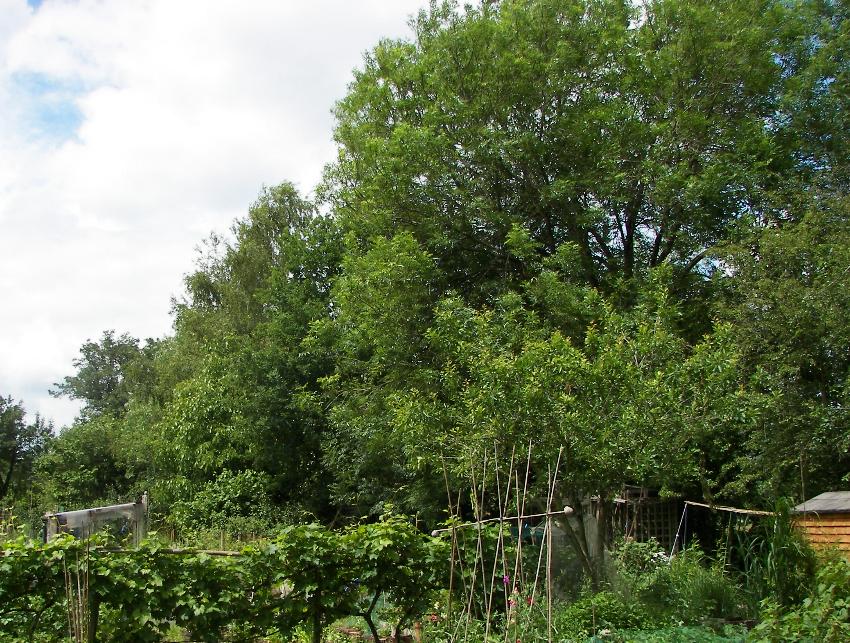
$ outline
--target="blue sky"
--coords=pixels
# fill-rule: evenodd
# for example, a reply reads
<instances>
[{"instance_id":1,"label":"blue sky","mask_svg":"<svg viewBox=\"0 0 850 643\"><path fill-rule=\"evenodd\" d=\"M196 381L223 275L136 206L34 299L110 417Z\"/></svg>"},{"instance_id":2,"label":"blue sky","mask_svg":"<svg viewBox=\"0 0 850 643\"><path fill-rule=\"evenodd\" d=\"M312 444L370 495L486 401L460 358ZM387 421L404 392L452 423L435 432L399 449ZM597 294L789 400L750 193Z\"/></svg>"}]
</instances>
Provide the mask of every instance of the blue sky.
<instances>
[{"instance_id":1,"label":"blue sky","mask_svg":"<svg viewBox=\"0 0 850 643\"><path fill-rule=\"evenodd\" d=\"M16 72L11 75L12 93L19 103L23 116L19 122L19 126L28 138L47 139L56 142L61 142L74 136L82 121L83 115L75 102L84 90L78 83L69 82L54 78L46 74L34 72Z\"/></svg>"}]
</instances>

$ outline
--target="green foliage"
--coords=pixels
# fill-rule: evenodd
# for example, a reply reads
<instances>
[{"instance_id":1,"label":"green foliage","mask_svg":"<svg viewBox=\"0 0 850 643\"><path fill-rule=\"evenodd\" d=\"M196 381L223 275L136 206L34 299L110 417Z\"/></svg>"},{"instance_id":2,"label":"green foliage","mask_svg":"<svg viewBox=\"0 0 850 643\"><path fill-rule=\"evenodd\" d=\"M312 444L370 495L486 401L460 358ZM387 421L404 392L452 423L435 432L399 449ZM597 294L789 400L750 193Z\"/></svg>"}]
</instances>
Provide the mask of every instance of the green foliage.
<instances>
[{"instance_id":1,"label":"green foliage","mask_svg":"<svg viewBox=\"0 0 850 643\"><path fill-rule=\"evenodd\" d=\"M66 627L65 594L63 583L63 564L70 549L79 554L79 548L72 546L67 539L57 539L43 547L20 537L20 540L3 542L0 560L0 631L11 640L37 640L51 634L57 639L61 638Z\"/></svg>"},{"instance_id":2,"label":"green foliage","mask_svg":"<svg viewBox=\"0 0 850 643\"><path fill-rule=\"evenodd\" d=\"M800 198L812 181L829 183L840 160L825 139L800 138L806 124L816 121L841 142L846 109L832 81L846 71L844 9L819 2L649 2L518 1L459 8L456 3L435 4L416 18L411 41L384 41L371 52L336 111L340 157L325 176L324 195L347 234L345 273L333 292L346 329L330 341L340 348L326 391L332 432L324 447L326 468L343 474L333 489L338 501L372 513L384 499L424 506L430 490L426 481L446 461L456 464L457 479L496 444L503 454L533 439L548 462L564 447L571 480L563 480L566 499L581 491L604 496L626 481L694 494L769 497L770 485L750 483L775 471L787 486L794 454L806 464L816 448L819 483L845 475L847 466L829 469L826 454L841 448L847 416L838 391L805 394L793 378L750 379L752 364L776 354L768 339L749 353L744 337L759 338L762 326L751 317L772 316L777 334L799 336L798 325L783 323L781 293L764 306L750 280L741 280L743 305L723 323L711 323L717 296L749 268L769 267L756 244L746 244L739 256L707 259L719 242L781 231L789 240L804 229L766 225L798 220L810 204L826 204L823 194ZM840 286L843 254L838 236L816 252L831 270L823 291ZM839 331L828 343L839 384L845 379ZM806 345L826 339L817 315L804 315L812 335ZM839 330L848 324L825 296L821 307ZM789 284L788 301L809 305L796 277ZM811 108L823 98L832 111L827 119ZM797 414L799 393L816 413ZM776 422L783 426L776 451L771 439ZM846 220L846 206L834 206L834 219ZM773 275L762 282L766 296L777 280Z\"/></svg>"},{"instance_id":3,"label":"green foliage","mask_svg":"<svg viewBox=\"0 0 850 643\"><path fill-rule=\"evenodd\" d=\"M713 619L734 620L747 616L742 604L741 591L732 578L717 564L709 564L698 550L691 549L673 557L668 565L659 568L640 594L641 599L669 621L690 624L699 624Z\"/></svg>"},{"instance_id":4,"label":"green foliage","mask_svg":"<svg viewBox=\"0 0 850 643\"><path fill-rule=\"evenodd\" d=\"M0 502L10 494L23 489L27 483L31 484L32 469L35 461L49 446L51 441L53 426L38 415L29 423L25 421L25 412L22 404L13 402L11 397L5 398L0 394Z\"/></svg>"},{"instance_id":5,"label":"green foliage","mask_svg":"<svg viewBox=\"0 0 850 643\"><path fill-rule=\"evenodd\" d=\"M636 581L657 572L661 567L669 564L670 560L656 540L653 538L647 541L626 540L617 544L611 552L616 574L630 582Z\"/></svg>"},{"instance_id":6,"label":"green foliage","mask_svg":"<svg viewBox=\"0 0 850 643\"><path fill-rule=\"evenodd\" d=\"M433 307L435 270L433 259L424 252L410 234L400 234L390 240L380 239L364 254L352 249L343 262L342 273L335 284L333 292L338 311L334 318L314 328L314 337L329 336L333 345L335 373L323 380L325 400L339 398L340 402L331 405L329 429L323 437L323 454L325 467L335 474L331 487L336 502L358 507L361 514L381 515L381 501L411 512L420 511L422 503L415 502L415 491L400 497L391 496L393 487L409 486L413 477L406 471L400 450L405 444L389 429L393 421L386 397L400 391L407 391L428 374L417 369L429 361L429 347L426 338Z\"/></svg>"},{"instance_id":7,"label":"green foliage","mask_svg":"<svg viewBox=\"0 0 850 643\"><path fill-rule=\"evenodd\" d=\"M592 489L606 498L626 482L674 488L703 483L709 492L715 483L706 468L750 418L735 406L741 397L734 349L723 331L689 349L672 327L677 312L660 284L646 289L637 308L625 313L603 305L581 345L548 328L514 296L505 296L495 310L476 311L453 298L440 304L428 336L439 363L439 373L432 373L428 388L399 391L389 399L395 413L391 426L407 453L440 468L443 457L449 458L459 476L497 444L501 453L510 454L512 446L535 442L541 468L551 463L560 448L565 447L559 488L566 504L577 505L573 498L582 490Z\"/></svg>"},{"instance_id":8,"label":"green foliage","mask_svg":"<svg viewBox=\"0 0 850 643\"><path fill-rule=\"evenodd\" d=\"M158 546L149 544L137 550L114 553L101 549L102 540L80 541L62 536L43 546L22 540L5 544L0 561L0 596L2 603L0 614L4 634L15 640L36 640L39 636L58 641L67 632L68 584L88 595L90 612L98 615L97 626L103 640L159 641L172 622L186 629L199 639L212 641L221 640L222 633L229 625L250 617L252 607L250 597L251 586L235 559L209 557L203 554L167 555L160 552Z\"/></svg>"},{"instance_id":9,"label":"green foliage","mask_svg":"<svg viewBox=\"0 0 850 643\"><path fill-rule=\"evenodd\" d=\"M351 253L343 260L343 271L335 287L335 300L340 308L339 323L345 336L342 342L352 342L358 349L369 353L371 366L380 370L377 376L385 375L386 367L416 359L416 353L429 320L429 312L433 302L434 261L419 246L411 234L402 233L389 240L377 239L368 252L361 256Z\"/></svg>"},{"instance_id":10,"label":"green foliage","mask_svg":"<svg viewBox=\"0 0 850 643\"><path fill-rule=\"evenodd\" d=\"M67 631L68 582L87 593L101 640L158 641L175 623L197 640L216 641L229 639L248 640L273 632L288 634L307 624L317 641L326 625L343 616L361 614L363 603L384 592L399 610L398 623L402 625L419 616L430 604L433 591L444 583L447 563L445 543L422 534L400 517L389 517L380 523L336 533L316 524L287 527L271 543L255 545L234 556L217 556L191 550L167 552L157 543L147 543L135 550L111 550L102 537L83 542L63 535L42 546L23 539L4 543L0 556L0 622L3 634L15 640L61 639Z\"/></svg>"},{"instance_id":11,"label":"green foliage","mask_svg":"<svg viewBox=\"0 0 850 643\"><path fill-rule=\"evenodd\" d=\"M707 627L683 626L676 626L657 629L638 631L623 631L615 632L612 636L602 639L614 643L721 643L725 642L734 643L741 643L752 640L743 626L727 625L719 632Z\"/></svg>"},{"instance_id":12,"label":"green foliage","mask_svg":"<svg viewBox=\"0 0 850 643\"><path fill-rule=\"evenodd\" d=\"M378 634L373 619L373 611L379 599L386 596L396 608L396 624L399 629L426 611L431 604L434 592L445 585L449 557L446 542L422 535L403 517L387 515L380 522L358 526L341 532L335 532L316 524L285 527L265 551L276 560L273 580L284 588L285 603L275 611L278 625L285 631L305 622L310 625L314 642L318 641L327 625L343 616L356 614L364 617L377 642Z\"/></svg>"},{"instance_id":13,"label":"green foliage","mask_svg":"<svg viewBox=\"0 0 850 643\"><path fill-rule=\"evenodd\" d=\"M313 401L319 378L328 373L327 357L322 349L307 351L300 347L313 322L328 316L330 280L339 268L341 243L332 220L317 213L312 203L301 198L292 185L286 183L264 190L245 218L233 224L233 244L214 238L195 273L187 279L188 298L176 305L176 339L159 361L166 373L183 368L159 427L161 444L157 451L160 469L178 484L171 485L191 493L212 481L223 468L235 473L248 469L269 477L268 494L274 503L325 516L326 487L321 464L320 441L325 425L324 410ZM179 498L167 497L168 504Z\"/></svg>"},{"instance_id":14,"label":"green foliage","mask_svg":"<svg viewBox=\"0 0 850 643\"><path fill-rule=\"evenodd\" d=\"M846 445L850 444L850 420L846 411L850 377L850 357L845 349L850 339L850 294L845 286L850 256L848 245L848 203L844 200L822 200L811 208L799 222L752 232L726 255L735 271L729 285L731 298L724 314L733 320L733 339L741 354L741 365L750 382L754 403L760 407L760 425L748 433L735 465L742 470L734 489L741 494L756 492L772 501L783 495L805 500L821 492L840 488L849 466Z\"/></svg>"},{"instance_id":15,"label":"green foliage","mask_svg":"<svg viewBox=\"0 0 850 643\"><path fill-rule=\"evenodd\" d=\"M207 530L214 531L224 531L229 535L237 538L241 535L269 533L276 522L274 508L268 493L270 483L267 476L251 470L240 471L235 473L225 470L221 474L198 490L189 501L178 501L172 506L171 521L183 533L188 533Z\"/></svg>"},{"instance_id":16,"label":"green foliage","mask_svg":"<svg viewBox=\"0 0 850 643\"><path fill-rule=\"evenodd\" d=\"M211 557L204 554L162 555L154 545L117 556L105 554L94 557L89 568L90 591L100 600L103 630L115 637L130 635L136 640L159 640L172 621L189 632L195 638L207 641L221 640L223 634L234 622L243 625L252 612L251 581L244 574L241 562L227 557Z\"/></svg>"},{"instance_id":17,"label":"green foliage","mask_svg":"<svg viewBox=\"0 0 850 643\"><path fill-rule=\"evenodd\" d=\"M374 637L376 630L371 615L379 597L384 595L397 609L395 628L399 632L415 618L425 613L433 603L435 593L448 585L448 568L451 555L449 543L440 539L423 537L404 517L388 515L378 522L359 526L349 531L344 537L346 545L352 550L354 559L353 566L360 573L357 580L362 592L358 609L366 620Z\"/></svg>"},{"instance_id":18,"label":"green foliage","mask_svg":"<svg viewBox=\"0 0 850 643\"><path fill-rule=\"evenodd\" d=\"M456 3L435 4L414 21L414 41L384 41L371 52L346 96L336 107L340 161L329 170L326 189L338 214L361 241L410 230L444 270L450 286L477 302L489 299L527 277L529 251L545 258L567 242L578 247L582 282L610 288L619 277L630 279L666 261L685 274L698 265L701 255L760 192L770 175L766 170L783 151L764 122L775 114L783 74L776 51L787 43L776 38L774 27L783 16L778 3L759 0L745 2L655 2L645 6L646 15L638 20L638 6L622 1L516 1L459 8ZM519 243L518 227L532 243Z\"/></svg>"},{"instance_id":19,"label":"green foliage","mask_svg":"<svg viewBox=\"0 0 850 643\"><path fill-rule=\"evenodd\" d=\"M741 592L731 576L725 573L719 565L706 560L702 552L695 548L683 551L672 557L667 556L654 541L644 542L625 542L613 552L613 585L627 600L642 604L657 624L672 623L695 625L714 619L735 619L743 617Z\"/></svg>"},{"instance_id":20,"label":"green foliage","mask_svg":"<svg viewBox=\"0 0 850 643\"><path fill-rule=\"evenodd\" d=\"M287 601L278 618L285 630L305 621L312 627L314 641L321 641L321 633L326 625L342 616L353 613L359 596L356 587L357 571L353 564L352 553L335 533L318 524L285 527L270 548L270 552L280 557L274 581L292 589L286 595Z\"/></svg>"},{"instance_id":21,"label":"green foliage","mask_svg":"<svg viewBox=\"0 0 850 643\"><path fill-rule=\"evenodd\" d=\"M69 427L65 427L53 441L50 449L38 459L35 468L38 484L48 508L77 509L95 506L113 504L133 494L133 463L150 455L124 448L124 441L131 436L116 418L106 414L89 419L82 419Z\"/></svg>"},{"instance_id":22,"label":"green foliage","mask_svg":"<svg viewBox=\"0 0 850 643\"><path fill-rule=\"evenodd\" d=\"M34 461L33 505L88 506L114 502L148 488L165 521L190 529L265 530L281 517L303 516L322 524L347 524L364 515L376 518L391 504L434 524L444 518L447 489L465 515L495 512L493 493L482 507L469 486L493 487L495 466L471 486L469 476L490 453L504 466L532 445L528 497L543 498L550 466L561 457L554 505L576 507L569 523L578 559L598 586L607 532L588 544L593 520L604 524L607 501L627 483L674 493L752 503L839 487L850 471L847 251L848 16L846 2L811 0L504 0L461 7L456 2L434 3L413 20L411 40L382 41L369 53L336 111L339 154L319 189L320 208L287 183L264 189L227 236L212 236L174 309L174 337L146 343L111 331L86 344L57 392L84 401L83 416ZM693 597L676 576L686 559L632 578L637 595L647 577L670 590L665 609L723 611L732 599L722 573L694 565ZM337 599L302 596L318 627L349 599L344 591ZM6 399L0 465L11 463L7 427L20 434L20 415ZM801 593L768 571L750 574L768 591L791 597ZM582 510L582 500L599 497L597 517ZM315 532L329 548L338 536Z\"/></svg>"},{"instance_id":23,"label":"green foliage","mask_svg":"<svg viewBox=\"0 0 850 643\"><path fill-rule=\"evenodd\" d=\"M462 603L469 600L468 607L475 616L482 617L489 611L508 612L510 605L512 588L519 585L519 579L510 577L510 570L516 555L516 550L504 532L500 538L500 528L493 524L464 529L456 529L454 537L454 555L456 559L454 571L454 590L456 594L453 599ZM443 532L443 538L452 539L451 532ZM471 592L471 600L465 592ZM450 525L455 521L448 521Z\"/></svg>"},{"instance_id":24,"label":"green foliage","mask_svg":"<svg viewBox=\"0 0 850 643\"><path fill-rule=\"evenodd\" d=\"M153 341L145 348L139 347L139 340L125 333L116 338L113 330L106 330L99 342L87 341L80 349L81 356L72 361L78 373L64 378L51 393L55 396L64 396L83 401L83 417L92 417L104 413L118 418L125 412L133 388L147 385L150 373L149 362Z\"/></svg>"},{"instance_id":25,"label":"green foliage","mask_svg":"<svg viewBox=\"0 0 850 643\"><path fill-rule=\"evenodd\" d=\"M847 641L850 635L850 566L844 559L837 559L826 563L818 569L813 590L801 603L789 609L772 600L765 601L761 621L753 630L750 641L783 641L832 642Z\"/></svg>"},{"instance_id":26,"label":"green foliage","mask_svg":"<svg viewBox=\"0 0 850 643\"><path fill-rule=\"evenodd\" d=\"M742 583L752 602L757 603L763 600L772 600L784 607L799 603L810 590L814 578L816 561L814 552L799 529L795 528L790 512L791 506L787 498L777 502L774 514L764 518L753 532L738 535L738 554L743 559Z\"/></svg>"},{"instance_id":27,"label":"green foliage","mask_svg":"<svg viewBox=\"0 0 850 643\"><path fill-rule=\"evenodd\" d=\"M618 593L605 591L580 599L558 611L554 621L554 629L562 640L583 640L604 630L631 629L642 629L652 624L652 620L645 607L639 603L625 601Z\"/></svg>"},{"instance_id":28,"label":"green foliage","mask_svg":"<svg viewBox=\"0 0 850 643\"><path fill-rule=\"evenodd\" d=\"M242 384L230 366L229 360L211 356L195 376L179 385L176 389L174 399L164 420L164 430L171 440L164 447L174 471L192 481L205 482L213 478L221 469L237 469L247 467L250 463L250 450L254 445L252 432L243 409L247 401L242 392Z\"/></svg>"}]
</instances>

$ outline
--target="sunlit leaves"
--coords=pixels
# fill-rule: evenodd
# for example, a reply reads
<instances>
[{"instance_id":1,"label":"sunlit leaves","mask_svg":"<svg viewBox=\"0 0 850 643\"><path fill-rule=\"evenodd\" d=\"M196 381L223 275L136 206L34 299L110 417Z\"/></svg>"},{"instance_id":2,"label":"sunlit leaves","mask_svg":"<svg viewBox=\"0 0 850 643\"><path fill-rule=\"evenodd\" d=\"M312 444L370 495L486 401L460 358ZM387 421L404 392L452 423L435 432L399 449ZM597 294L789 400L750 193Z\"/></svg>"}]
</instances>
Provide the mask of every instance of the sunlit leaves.
<instances>
[{"instance_id":1,"label":"sunlit leaves","mask_svg":"<svg viewBox=\"0 0 850 643\"><path fill-rule=\"evenodd\" d=\"M620 313L606 306L591 325L583 344L576 344L557 331L547 330L537 319L508 298L495 311L477 312L451 301L440 307L429 336L442 362L438 392L430 394L414 390L393 397L396 430L402 432L408 453L448 459L465 471L496 445L503 454L531 442L546 461L563 446L565 462L561 485L567 490L608 493L627 483L686 486L701 478L699 452L713 447L719 431L732 431L736 424L728 415L739 386L735 356L725 332L691 349L675 332L670 304L649 292L645 302L629 313Z\"/></svg>"}]
</instances>

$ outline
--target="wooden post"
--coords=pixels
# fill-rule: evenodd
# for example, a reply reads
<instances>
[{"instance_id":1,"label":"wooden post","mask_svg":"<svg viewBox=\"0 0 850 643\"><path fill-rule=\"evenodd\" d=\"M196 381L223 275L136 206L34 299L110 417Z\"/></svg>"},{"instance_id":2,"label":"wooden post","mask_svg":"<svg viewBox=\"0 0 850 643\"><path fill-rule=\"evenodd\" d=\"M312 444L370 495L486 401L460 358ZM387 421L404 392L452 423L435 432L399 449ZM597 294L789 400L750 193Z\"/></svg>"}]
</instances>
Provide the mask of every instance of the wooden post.
<instances>
[{"instance_id":1,"label":"wooden post","mask_svg":"<svg viewBox=\"0 0 850 643\"><path fill-rule=\"evenodd\" d=\"M91 587L89 587L89 597L88 595L89 604L88 643L96 643L99 623L99 617L100 599L91 591Z\"/></svg>"},{"instance_id":2,"label":"wooden post","mask_svg":"<svg viewBox=\"0 0 850 643\"><path fill-rule=\"evenodd\" d=\"M552 568L553 561L552 556L552 545L553 541L552 534L552 518L548 514L546 518L547 554L547 573L546 577L547 589L547 642L552 643L552 593L553 589ZM547 513L551 513L552 509L551 505L554 492L554 479L550 474L550 487L547 508Z\"/></svg>"}]
</instances>

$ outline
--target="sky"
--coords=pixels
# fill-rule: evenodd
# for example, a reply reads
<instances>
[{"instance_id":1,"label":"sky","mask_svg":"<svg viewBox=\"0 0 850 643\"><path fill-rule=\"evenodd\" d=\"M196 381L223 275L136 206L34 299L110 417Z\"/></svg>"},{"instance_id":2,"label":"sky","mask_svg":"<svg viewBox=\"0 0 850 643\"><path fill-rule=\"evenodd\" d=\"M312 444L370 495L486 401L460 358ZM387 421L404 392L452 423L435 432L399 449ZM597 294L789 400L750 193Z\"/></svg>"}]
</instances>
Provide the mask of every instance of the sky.
<instances>
[{"instance_id":1,"label":"sky","mask_svg":"<svg viewBox=\"0 0 850 643\"><path fill-rule=\"evenodd\" d=\"M323 166L334 158L332 105L344 95L354 69L362 65L363 54L383 38L410 37L409 17L427 3L421 0L0 0L0 395L22 402L29 414L41 413L60 427L71 423L80 408L77 402L48 395L54 383L75 372L72 363L84 341L99 339L107 328L143 339L171 333L170 298L182 294L182 279L192 268L199 246L212 232L225 233L235 218L243 216L262 188L288 179L308 195L319 180Z\"/></svg>"}]
</instances>

